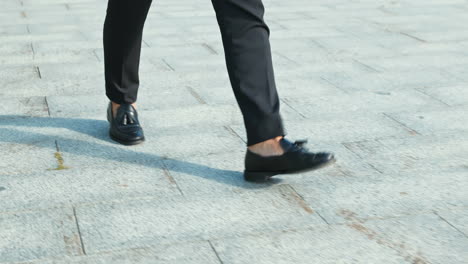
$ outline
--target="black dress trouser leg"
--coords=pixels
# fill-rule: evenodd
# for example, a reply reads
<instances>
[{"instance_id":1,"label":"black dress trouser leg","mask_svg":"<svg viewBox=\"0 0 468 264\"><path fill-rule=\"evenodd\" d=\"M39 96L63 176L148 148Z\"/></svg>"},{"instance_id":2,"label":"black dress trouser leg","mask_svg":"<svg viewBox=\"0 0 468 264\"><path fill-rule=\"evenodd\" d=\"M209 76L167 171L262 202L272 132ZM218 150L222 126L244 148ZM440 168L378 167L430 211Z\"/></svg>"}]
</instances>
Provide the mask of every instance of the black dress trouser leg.
<instances>
[{"instance_id":1,"label":"black dress trouser leg","mask_svg":"<svg viewBox=\"0 0 468 264\"><path fill-rule=\"evenodd\" d=\"M275 84L269 40L269 29L263 20L264 8L261 0L212 0L222 37L227 67L232 88L243 115L249 146L285 134L279 112L280 106ZM139 84L138 72L143 28L146 17L151 4L151 0L109 0L106 19L104 26L104 43L106 94L111 101L118 103L132 103L136 101Z\"/></svg>"}]
</instances>

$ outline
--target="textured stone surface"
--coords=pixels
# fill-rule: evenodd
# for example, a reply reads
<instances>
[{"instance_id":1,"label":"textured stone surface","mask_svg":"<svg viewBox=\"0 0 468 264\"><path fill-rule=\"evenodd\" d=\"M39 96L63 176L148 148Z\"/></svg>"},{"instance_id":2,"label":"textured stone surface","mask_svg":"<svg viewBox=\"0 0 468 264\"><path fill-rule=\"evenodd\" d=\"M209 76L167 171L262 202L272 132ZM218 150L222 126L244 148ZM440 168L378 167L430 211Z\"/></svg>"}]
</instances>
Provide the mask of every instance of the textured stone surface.
<instances>
[{"instance_id":1,"label":"textured stone surface","mask_svg":"<svg viewBox=\"0 0 468 264\"><path fill-rule=\"evenodd\" d=\"M468 136L466 132L449 132L436 135L422 136L416 136L405 138L391 138L348 143L345 144L347 148L355 153L368 163L373 165L378 171L397 175L402 172L413 172L417 173L428 172L436 172L441 173L445 172L466 170L466 155L468 155Z\"/></svg>"},{"instance_id":2,"label":"textured stone surface","mask_svg":"<svg viewBox=\"0 0 468 264\"><path fill-rule=\"evenodd\" d=\"M383 221L371 221L368 223L359 223L351 215L350 219L352 228L387 247L394 249L397 253L413 263L466 263L468 258L468 253L463 249L468 246L468 242L465 236L437 216L428 214L424 214L409 217L390 219Z\"/></svg>"},{"instance_id":3,"label":"textured stone surface","mask_svg":"<svg viewBox=\"0 0 468 264\"><path fill-rule=\"evenodd\" d=\"M259 232L278 229L285 229L297 227L325 225L321 218L311 208L304 204L303 200L287 185L280 185L261 193L252 193L228 195L221 197L215 195L188 199L184 198L172 199L151 199L129 201L122 203L115 203L77 207L77 215L80 220L81 233L84 242L87 246L87 252L97 252L105 250L114 250L122 248L148 246L166 241L184 241L196 239L205 239L246 234L250 232Z\"/></svg>"},{"instance_id":4,"label":"textured stone surface","mask_svg":"<svg viewBox=\"0 0 468 264\"><path fill-rule=\"evenodd\" d=\"M30 116L34 116L45 117L49 115L49 111L48 104L46 98L41 96L35 97L4 97L2 98L4 102L0 105L0 110L3 115L24 115L25 117Z\"/></svg>"},{"instance_id":5,"label":"textured stone surface","mask_svg":"<svg viewBox=\"0 0 468 264\"><path fill-rule=\"evenodd\" d=\"M286 120L286 131L296 134L300 131L301 137L305 137L318 142L324 141L331 142L349 142L386 137L395 136L403 137L411 135L413 131L388 118L383 113L360 113L356 112L343 114L338 117L331 113L319 113L315 112L304 117L303 122L297 122ZM245 136L245 130L242 124L232 126L233 130L244 138Z\"/></svg>"},{"instance_id":6,"label":"textured stone surface","mask_svg":"<svg viewBox=\"0 0 468 264\"><path fill-rule=\"evenodd\" d=\"M464 105L468 104L468 91L466 90L466 86L460 85L461 86L447 87L436 87L420 90L424 93L428 95L437 100L439 100L444 103L452 106L457 105Z\"/></svg>"},{"instance_id":7,"label":"textured stone surface","mask_svg":"<svg viewBox=\"0 0 468 264\"><path fill-rule=\"evenodd\" d=\"M259 236L251 236L215 241L213 243L223 263L244 263L248 262L263 263L307 263L311 261L318 263L364 263L368 262L377 263L411 263L404 260L404 257L398 255L391 249L386 248L368 239L364 236L346 226L335 226L328 228L318 228L311 230L304 230L293 232L276 233Z\"/></svg>"},{"instance_id":8,"label":"textured stone surface","mask_svg":"<svg viewBox=\"0 0 468 264\"><path fill-rule=\"evenodd\" d=\"M334 226L327 229L318 228L293 232L287 232L258 236L254 236L214 241L214 245L223 263L243 263L247 262L266 263L305 263L312 259L318 263L365 263L370 262L375 263L379 262L390 263L466 263L466 253L458 254L466 247L467 239L435 215L424 215L384 220L363 222L353 216L352 212L347 212L349 217L347 225Z\"/></svg>"},{"instance_id":9,"label":"textured stone surface","mask_svg":"<svg viewBox=\"0 0 468 264\"><path fill-rule=\"evenodd\" d=\"M289 180L290 184L301 194L311 207L316 209L329 223L339 223L343 221L343 216L339 213L343 210L350 210L356 213L360 218L372 218L379 217L384 218L409 214L413 214L435 210L467 208L468 204L466 186L461 170L451 173L429 173L417 175L416 173L402 173L397 176L386 174L379 174L369 175L366 180L362 178L345 178L347 177L309 180L313 184L301 185L302 181L293 183L294 179Z\"/></svg>"},{"instance_id":10,"label":"textured stone surface","mask_svg":"<svg viewBox=\"0 0 468 264\"><path fill-rule=\"evenodd\" d=\"M468 237L468 227L467 223L468 223L467 219L468 217L466 208L464 208L460 210L446 211L448 210L439 211L437 214L451 225L460 232L464 234L464 235Z\"/></svg>"},{"instance_id":11,"label":"textured stone surface","mask_svg":"<svg viewBox=\"0 0 468 264\"><path fill-rule=\"evenodd\" d=\"M84 254L79 234L77 229L76 220L72 208L64 208L62 209L53 209L45 211L39 211L3 213L0 214L0 249L1 262L23 261L28 260L67 255L71 256Z\"/></svg>"},{"instance_id":12,"label":"textured stone surface","mask_svg":"<svg viewBox=\"0 0 468 264\"><path fill-rule=\"evenodd\" d=\"M33 172L41 172L56 166L56 160L54 156L56 149L55 139L46 134L32 133L28 132L28 126L22 126L29 122L30 118L5 118L8 116L4 116L0 120L0 131L1 135L0 142L0 156L1 160L0 165L0 175L27 174Z\"/></svg>"},{"instance_id":13,"label":"textured stone surface","mask_svg":"<svg viewBox=\"0 0 468 264\"><path fill-rule=\"evenodd\" d=\"M215 253L208 242L204 241L202 242L195 242L180 244L160 245L149 248L140 248L128 250L124 250L99 254L94 254L85 256L45 259L40 261L40 263L47 264L66 264L70 263L77 264L104 264L108 263L123 264L137 263L141 264L166 263L196 263L219 264L219 261ZM24 262L24 264L33 264L38 262Z\"/></svg>"},{"instance_id":14,"label":"textured stone surface","mask_svg":"<svg viewBox=\"0 0 468 264\"><path fill-rule=\"evenodd\" d=\"M108 99L105 95L102 31L107 5L106 0L1 0L0 5L0 212L0 263L133 263L467 263L468 143L467 125L468 41L466 0L392 1L298 0L292 1L264 0L269 28L276 80L287 137L293 140L309 138L308 148L314 151L334 151L338 162L324 169L292 175L279 175L267 184L253 184L244 181L242 176L246 137L241 114L230 86L219 29L211 2L205 0L153 1L144 29L140 70L140 86L137 104L147 141L138 146L122 146L109 139L106 112Z\"/></svg>"},{"instance_id":15,"label":"textured stone surface","mask_svg":"<svg viewBox=\"0 0 468 264\"><path fill-rule=\"evenodd\" d=\"M0 206L0 212L5 212L29 209L39 209L85 203L93 203L97 201L106 201L123 200L149 196L160 197L181 196L176 183L164 169L163 165L156 161L152 162L151 166L145 166L128 164L123 168L121 162L107 161L100 166L96 164L87 165L83 163L77 165L66 158L62 168L56 165L49 170L39 171L29 174L22 173L20 178L17 174L3 175L1 185L4 189L0 192L0 199L8 202Z\"/></svg>"},{"instance_id":16,"label":"textured stone surface","mask_svg":"<svg viewBox=\"0 0 468 264\"><path fill-rule=\"evenodd\" d=\"M432 134L438 132L463 131L466 132L468 129L468 115L466 114L468 110L468 106L462 104L461 106L453 107L449 109L439 109L413 112L391 113L389 115L398 122L402 123L405 126L415 130L423 134Z\"/></svg>"}]
</instances>

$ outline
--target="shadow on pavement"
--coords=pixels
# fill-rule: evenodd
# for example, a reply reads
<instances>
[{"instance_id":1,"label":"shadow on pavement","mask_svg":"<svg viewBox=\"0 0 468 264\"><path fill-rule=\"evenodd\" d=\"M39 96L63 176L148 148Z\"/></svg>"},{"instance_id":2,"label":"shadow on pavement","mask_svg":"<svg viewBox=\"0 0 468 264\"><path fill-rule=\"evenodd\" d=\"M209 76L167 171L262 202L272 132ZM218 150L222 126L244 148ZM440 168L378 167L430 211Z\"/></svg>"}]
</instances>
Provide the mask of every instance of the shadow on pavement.
<instances>
[{"instance_id":1,"label":"shadow on pavement","mask_svg":"<svg viewBox=\"0 0 468 264\"><path fill-rule=\"evenodd\" d=\"M256 189L268 187L281 181L280 179L273 179L265 184L259 184L244 182L241 171L224 170L210 167L200 164L165 157L150 153L139 152L121 147L115 147L78 139L68 138L57 135L50 135L39 133L28 132L16 129L13 127L62 128L72 130L100 140L115 143L108 136L108 125L107 121L99 120L72 118L32 117L13 115L4 115L0 117L0 142L5 142L19 144L29 144L25 139L37 138L37 141L57 140L78 147L59 149L63 152L124 163L162 169L188 174L229 185L249 189ZM55 150L55 145L49 147Z\"/></svg>"}]
</instances>

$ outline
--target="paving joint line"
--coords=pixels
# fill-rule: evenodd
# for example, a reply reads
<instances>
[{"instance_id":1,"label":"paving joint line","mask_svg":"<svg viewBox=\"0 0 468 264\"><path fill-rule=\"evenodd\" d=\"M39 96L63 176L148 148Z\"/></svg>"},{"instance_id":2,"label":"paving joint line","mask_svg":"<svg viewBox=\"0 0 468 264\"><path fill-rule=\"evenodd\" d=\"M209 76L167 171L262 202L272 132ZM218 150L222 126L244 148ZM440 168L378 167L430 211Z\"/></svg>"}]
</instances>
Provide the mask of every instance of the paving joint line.
<instances>
[{"instance_id":1,"label":"paving joint line","mask_svg":"<svg viewBox=\"0 0 468 264\"><path fill-rule=\"evenodd\" d=\"M384 172L379 169L374 165L370 163L366 162L366 164L370 165L369 166L380 174L384 174Z\"/></svg>"},{"instance_id":2,"label":"paving joint line","mask_svg":"<svg viewBox=\"0 0 468 264\"><path fill-rule=\"evenodd\" d=\"M429 42L425 40L409 34L404 32L399 32L399 34L403 35L418 41L422 43L427 43Z\"/></svg>"},{"instance_id":3,"label":"paving joint line","mask_svg":"<svg viewBox=\"0 0 468 264\"><path fill-rule=\"evenodd\" d=\"M186 88L195 99L201 104L205 105L207 104L205 100L196 92L194 88L190 86L186 86Z\"/></svg>"},{"instance_id":4,"label":"paving joint line","mask_svg":"<svg viewBox=\"0 0 468 264\"><path fill-rule=\"evenodd\" d=\"M273 54L278 56L290 62L291 62L297 66L300 66L301 64L292 59L291 59L285 55L280 52L274 51L272 51Z\"/></svg>"},{"instance_id":5,"label":"paving joint line","mask_svg":"<svg viewBox=\"0 0 468 264\"><path fill-rule=\"evenodd\" d=\"M84 245L80 228L77 215L76 213L76 209L77 208L73 207L73 213L77 230L79 237L81 248L81 252L82 250L83 255L87 255Z\"/></svg>"},{"instance_id":6,"label":"paving joint line","mask_svg":"<svg viewBox=\"0 0 468 264\"><path fill-rule=\"evenodd\" d=\"M356 155L358 157L362 159L363 157L360 155L355 151L348 146L348 143L339 143L342 145L352 153ZM363 162L366 164L372 168L372 169L376 171L380 174L384 174L384 172L379 169L372 164L366 161L367 162ZM377 140L372 140L375 141Z\"/></svg>"},{"instance_id":7,"label":"paving joint line","mask_svg":"<svg viewBox=\"0 0 468 264\"><path fill-rule=\"evenodd\" d=\"M101 60L98 55L96 51L98 50L96 49L94 49L93 52L94 55L98 61L99 62L101 62Z\"/></svg>"},{"instance_id":8,"label":"paving joint line","mask_svg":"<svg viewBox=\"0 0 468 264\"><path fill-rule=\"evenodd\" d=\"M433 96L433 95L426 93L425 92L420 89L422 88L414 88L414 90L435 100L441 103L446 106L450 107L452 105L450 105L436 97Z\"/></svg>"},{"instance_id":9,"label":"paving joint line","mask_svg":"<svg viewBox=\"0 0 468 264\"><path fill-rule=\"evenodd\" d=\"M30 48L33 54L33 61L35 57L35 52L36 54L33 43L31 40L30 44Z\"/></svg>"},{"instance_id":10,"label":"paving joint line","mask_svg":"<svg viewBox=\"0 0 468 264\"><path fill-rule=\"evenodd\" d=\"M382 113L384 116L391 120L395 122L406 129L412 135L422 135L419 132L411 128L405 124L399 121L388 114L386 113Z\"/></svg>"},{"instance_id":11,"label":"paving joint line","mask_svg":"<svg viewBox=\"0 0 468 264\"><path fill-rule=\"evenodd\" d=\"M311 213L317 213L318 216L329 226L330 226L330 224L315 208L315 210L311 208L310 207L305 200L303 196L299 193L297 191L294 187L289 184L285 184L292 190L293 194L294 196L295 194L296 201L298 201L300 205L306 212Z\"/></svg>"},{"instance_id":12,"label":"paving joint line","mask_svg":"<svg viewBox=\"0 0 468 264\"><path fill-rule=\"evenodd\" d=\"M175 70L165 59L161 59L166 66L171 70L175 72Z\"/></svg>"},{"instance_id":13,"label":"paving joint line","mask_svg":"<svg viewBox=\"0 0 468 264\"><path fill-rule=\"evenodd\" d=\"M168 166L164 163L164 159L160 162L162 162L162 167L163 173L167 179L168 179L170 183L175 185L179 192L182 196L186 196L185 195L178 184L174 177L172 175L167 167Z\"/></svg>"},{"instance_id":14,"label":"paving joint line","mask_svg":"<svg viewBox=\"0 0 468 264\"><path fill-rule=\"evenodd\" d=\"M214 55L218 55L218 53L213 47L206 43L202 43L202 46L206 48L208 51Z\"/></svg>"},{"instance_id":15,"label":"paving joint line","mask_svg":"<svg viewBox=\"0 0 468 264\"><path fill-rule=\"evenodd\" d=\"M289 184L283 184L289 189L290 189L292 195L291 195L298 204L303 210L309 214L313 214L315 212L308 204L304 199L303 196L298 193L294 188L294 187ZM325 222L327 222L326 220Z\"/></svg>"},{"instance_id":16,"label":"paving joint line","mask_svg":"<svg viewBox=\"0 0 468 264\"><path fill-rule=\"evenodd\" d=\"M280 101L284 103L284 104L288 106L301 116L302 118L307 119L307 116L306 116L301 112L294 107L289 103L287 98L281 98Z\"/></svg>"},{"instance_id":17,"label":"paving joint line","mask_svg":"<svg viewBox=\"0 0 468 264\"><path fill-rule=\"evenodd\" d=\"M365 68L371 71L372 72L378 73L382 73L382 72L362 62L358 60L353 58L352 60Z\"/></svg>"},{"instance_id":18,"label":"paving joint line","mask_svg":"<svg viewBox=\"0 0 468 264\"><path fill-rule=\"evenodd\" d=\"M434 211L435 214L449 225L457 231L463 235L467 238L468 238L468 234L465 233L459 229L443 217L438 213L439 212Z\"/></svg>"},{"instance_id":19,"label":"paving joint line","mask_svg":"<svg viewBox=\"0 0 468 264\"><path fill-rule=\"evenodd\" d=\"M215 254L218 260L221 264L224 264L222 260L219 255L214 246L210 240L207 240L207 241L209 244L211 248Z\"/></svg>"},{"instance_id":20,"label":"paving joint line","mask_svg":"<svg viewBox=\"0 0 468 264\"><path fill-rule=\"evenodd\" d=\"M418 251L416 253L412 253L416 250L405 246L405 242L388 236L384 233L374 230L374 228L365 225L366 221L363 221L356 213L345 209L343 209L338 213L348 222L344 224L350 228L360 233L365 236L370 240L378 244L395 251L400 256L414 264L427 264L431 263L422 253Z\"/></svg>"},{"instance_id":21,"label":"paving joint line","mask_svg":"<svg viewBox=\"0 0 468 264\"><path fill-rule=\"evenodd\" d=\"M321 44L321 43L314 39L312 39L312 43L313 43L318 46L318 47L322 49L328 53L330 53L330 51L326 48L327 47Z\"/></svg>"},{"instance_id":22,"label":"paving joint line","mask_svg":"<svg viewBox=\"0 0 468 264\"><path fill-rule=\"evenodd\" d=\"M45 96L44 99L48 114L49 117L51 117L50 109L48 99L47 101L47 96Z\"/></svg>"},{"instance_id":23,"label":"paving joint line","mask_svg":"<svg viewBox=\"0 0 468 264\"><path fill-rule=\"evenodd\" d=\"M330 81L326 78L322 76L320 76L320 80L321 79L332 86L345 93L345 94L349 94L350 92L347 90L342 88Z\"/></svg>"},{"instance_id":24,"label":"paving joint line","mask_svg":"<svg viewBox=\"0 0 468 264\"><path fill-rule=\"evenodd\" d=\"M403 140L408 139L408 136L396 135L387 135L389 136L384 136L368 139L360 139L353 141L348 141L340 142L340 144L357 144L374 141L377 142L384 140ZM437 136L438 134L437 132L433 132L429 134L421 135L421 137L428 137Z\"/></svg>"},{"instance_id":25,"label":"paving joint line","mask_svg":"<svg viewBox=\"0 0 468 264\"><path fill-rule=\"evenodd\" d=\"M36 71L38 75L39 79L42 79L42 77L39 66L35 66Z\"/></svg>"},{"instance_id":26,"label":"paving joint line","mask_svg":"<svg viewBox=\"0 0 468 264\"><path fill-rule=\"evenodd\" d=\"M228 125L224 125L226 126L223 126L230 134L237 137L241 140L246 144L248 143L236 132Z\"/></svg>"},{"instance_id":27,"label":"paving joint line","mask_svg":"<svg viewBox=\"0 0 468 264\"><path fill-rule=\"evenodd\" d=\"M89 41L90 40L86 34L81 30L78 30L78 33L82 36L84 40L88 40Z\"/></svg>"},{"instance_id":28,"label":"paving joint line","mask_svg":"<svg viewBox=\"0 0 468 264\"><path fill-rule=\"evenodd\" d=\"M331 225L320 213L320 212L316 210L317 211L315 211L322 220L329 226Z\"/></svg>"},{"instance_id":29,"label":"paving joint line","mask_svg":"<svg viewBox=\"0 0 468 264\"><path fill-rule=\"evenodd\" d=\"M281 23L277 21L273 20L271 20L267 23L271 24L275 24L283 30L289 30L291 29Z\"/></svg>"}]
</instances>

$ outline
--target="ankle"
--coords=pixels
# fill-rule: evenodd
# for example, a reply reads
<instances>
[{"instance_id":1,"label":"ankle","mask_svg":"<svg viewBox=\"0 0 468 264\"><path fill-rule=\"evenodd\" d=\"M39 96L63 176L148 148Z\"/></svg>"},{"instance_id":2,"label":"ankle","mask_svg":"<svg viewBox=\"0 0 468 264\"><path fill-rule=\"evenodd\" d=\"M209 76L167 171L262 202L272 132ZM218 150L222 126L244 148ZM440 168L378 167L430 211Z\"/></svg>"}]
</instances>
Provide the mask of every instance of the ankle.
<instances>
[{"instance_id":1,"label":"ankle","mask_svg":"<svg viewBox=\"0 0 468 264\"><path fill-rule=\"evenodd\" d=\"M275 138L274 138L255 144L248 147L248 150L256 154L263 156L276 156L284 154L284 151L280 145L279 142L283 137L284 136L279 136Z\"/></svg>"},{"instance_id":2,"label":"ankle","mask_svg":"<svg viewBox=\"0 0 468 264\"><path fill-rule=\"evenodd\" d=\"M112 106L112 112L114 119L116 116L117 111L120 106L121 105L114 102L111 102ZM136 103L132 103L134 104L130 104L136 109Z\"/></svg>"}]
</instances>

